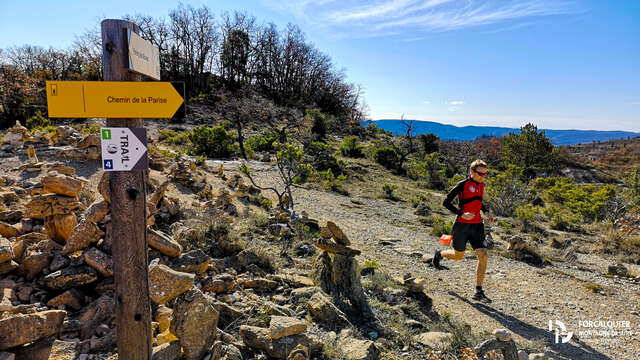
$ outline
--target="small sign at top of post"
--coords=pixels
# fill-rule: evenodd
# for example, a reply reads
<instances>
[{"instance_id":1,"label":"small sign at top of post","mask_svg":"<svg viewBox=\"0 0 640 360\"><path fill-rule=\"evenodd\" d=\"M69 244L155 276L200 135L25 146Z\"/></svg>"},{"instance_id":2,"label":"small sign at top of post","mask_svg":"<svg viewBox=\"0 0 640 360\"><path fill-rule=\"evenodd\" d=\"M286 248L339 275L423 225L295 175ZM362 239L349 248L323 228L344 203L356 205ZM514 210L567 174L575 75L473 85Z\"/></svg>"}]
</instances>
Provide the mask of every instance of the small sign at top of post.
<instances>
[{"instance_id":1,"label":"small sign at top of post","mask_svg":"<svg viewBox=\"0 0 640 360\"><path fill-rule=\"evenodd\" d=\"M150 42L144 39L134 32L129 29L125 29L128 46L128 69L135 72L149 77L155 80L160 80L160 72L159 49Z\"/></svg>"}]
</instances>

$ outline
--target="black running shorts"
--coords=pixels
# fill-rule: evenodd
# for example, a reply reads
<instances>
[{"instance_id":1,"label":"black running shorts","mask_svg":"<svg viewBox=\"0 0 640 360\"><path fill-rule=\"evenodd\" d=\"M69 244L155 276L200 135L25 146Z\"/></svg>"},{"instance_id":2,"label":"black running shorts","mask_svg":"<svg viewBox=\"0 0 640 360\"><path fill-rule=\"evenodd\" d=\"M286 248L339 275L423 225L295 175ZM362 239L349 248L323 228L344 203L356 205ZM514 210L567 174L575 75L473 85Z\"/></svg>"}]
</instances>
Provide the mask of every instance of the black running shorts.
<instances>
[{"instance_id":1,"label":"black running shorts","mask_svg":"<svg viewBox=\"0 0 640 360\"><path fill-rule=\"evenodd\" d=\"M470 243L473 249L486 248L487 244L485 238L484 225L482 222L478 223L464 223L456 221L452 227L453 242L452 247L457 251L465 251L467 241Z\"/></svg>"}]
</instances>

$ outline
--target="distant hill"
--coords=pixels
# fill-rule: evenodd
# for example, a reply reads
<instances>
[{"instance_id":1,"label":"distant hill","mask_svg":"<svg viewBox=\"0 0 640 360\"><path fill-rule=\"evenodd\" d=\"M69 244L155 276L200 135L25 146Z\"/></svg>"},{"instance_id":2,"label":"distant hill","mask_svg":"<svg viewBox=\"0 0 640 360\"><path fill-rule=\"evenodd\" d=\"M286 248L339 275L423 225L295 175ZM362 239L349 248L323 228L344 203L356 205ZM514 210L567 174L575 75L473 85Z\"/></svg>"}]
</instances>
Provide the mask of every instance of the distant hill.
<instances>
[{"instance_id":1,"label":"distant hill","mask_svg":"<svg viewBox=\"0 0 640 360\"><path fill-rule=\"evenodd\" d=\"M486 136L495 136L499 137L513 132L518 133L521 129L501 127L475 126L467 126L461 127L428 121L414 121L416 134L429 133L433 133L443 140L474 140L479 137ZM624 131L573 130L563 130L541 129L545 131L546 136L551 140L554 145L571 145L589 143L596 141L605 141L630 138L640 136L640 133ZM394 119L384 119L382 120L364 121L361 123L364 127L371 123L375 124L380 128L390 131L395 134L404 133L404 129L400 120Z\"/></svg>"}]
</instances>

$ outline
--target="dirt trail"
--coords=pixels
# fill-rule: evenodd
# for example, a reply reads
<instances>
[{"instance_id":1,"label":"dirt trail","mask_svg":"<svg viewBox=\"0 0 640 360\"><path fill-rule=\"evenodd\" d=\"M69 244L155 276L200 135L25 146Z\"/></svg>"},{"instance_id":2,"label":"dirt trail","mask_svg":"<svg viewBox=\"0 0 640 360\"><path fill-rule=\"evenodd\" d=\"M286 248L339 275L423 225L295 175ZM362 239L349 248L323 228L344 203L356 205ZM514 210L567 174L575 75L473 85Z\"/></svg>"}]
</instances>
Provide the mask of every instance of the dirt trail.
<instances>
[{"instance_id":1,"label":"dirt trail","mask_svg":"<svg viewBox=\"0 0 640 360\"><path fill-rule=\"evenodd\" d=\"M640 304L640 284L624 279L603 277L608 262L596 256L578 253L577 266L558 264L543 270L490 252L487 275L484 286L486 294L494 301L486 306L469 300L474 289L476 258L469 252L461 262L443 260L444 270L437 270L420 260L420 254L431 255L436 248L444 248L417 220L412 208L405 203L378 199L370 199L306 189L296 189L294 195L298 212L304 210L312 217L321 221L332 220L342 227L356 248L363 250L359 261L376 260L383 270L395 276L410 273L427 279L426 293L434 299L434 309L440 313L450 312L455 319L471 324L473 332L492 331L497 328L507 328L515 334L515 340L522 346L536 340L544 342L553 351L567 359L640 359ZM612 330L630 330L633 335L606 336L602 333L588 335L579 331L611 329L579 327L579 321L628 321L631 328L616 328ZM554 334L548 328L550 320L559 320L574 334L568 343L556 344ZM262 183L274 181L273 169L269 164L251 161L250 166L255 177ZM592 292L584 285L592 281L603 286L607 295ZM379 244L381 239L397 239L393 246ZM561 272L547 271L551 268ZM236 168L231 164L226 169Z\"/></svg>"}]
</instances>

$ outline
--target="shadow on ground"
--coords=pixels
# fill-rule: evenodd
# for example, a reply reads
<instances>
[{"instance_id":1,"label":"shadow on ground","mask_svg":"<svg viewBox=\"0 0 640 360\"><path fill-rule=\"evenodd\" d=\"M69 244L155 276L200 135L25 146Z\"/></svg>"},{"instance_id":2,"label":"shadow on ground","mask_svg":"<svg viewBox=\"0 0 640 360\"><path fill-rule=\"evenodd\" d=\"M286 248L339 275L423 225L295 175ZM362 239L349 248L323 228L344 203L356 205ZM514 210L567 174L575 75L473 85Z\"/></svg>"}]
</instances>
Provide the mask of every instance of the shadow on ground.
<instances>
[{"instance_id":1,"label":"shadow on ground","mask_svg":"<svg viewBox=\"0 0 640 360\"><path fill-rule=\"evenodd\" d=\"M520 319L504 313L486 304L473 302L459 295L453 291L449 291L449 294L468 304L482 313L495 319L507 329L516 334L529 340L543 338L546 344L555 352L570 359L581 360L612 360L612 358L601 353L582 341L574 338L569 343L559 344L555 344L555 337L554 333L542 328L537 327L522 321Z\"/></svg>"}]
</instances>

